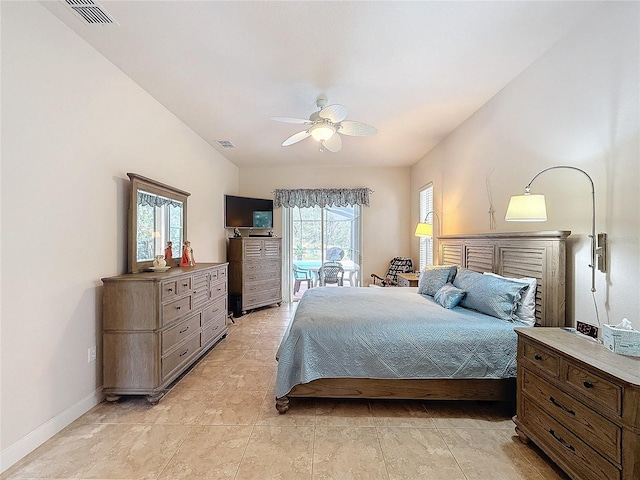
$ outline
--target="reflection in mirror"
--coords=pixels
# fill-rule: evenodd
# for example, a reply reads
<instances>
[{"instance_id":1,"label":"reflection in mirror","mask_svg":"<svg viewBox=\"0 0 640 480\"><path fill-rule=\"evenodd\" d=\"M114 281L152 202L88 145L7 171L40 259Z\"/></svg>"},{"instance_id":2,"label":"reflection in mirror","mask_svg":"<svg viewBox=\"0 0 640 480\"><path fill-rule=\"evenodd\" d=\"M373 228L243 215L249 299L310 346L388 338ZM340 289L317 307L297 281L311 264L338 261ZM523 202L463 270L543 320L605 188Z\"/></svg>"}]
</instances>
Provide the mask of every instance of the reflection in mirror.
<instances>
[{"instance_id":1,"label":"reflection in mirror","mask_svg":"<svg viewBox=\"0 0 640 480\"><path fill-rule=\"evenodd\" d=\"M177 266L182 250L182 243L186 237L186 200L190 194L136 174L127 173L131 180L131 199L129 221L129 272L140 272L152 266L153 260L159 255L165 257L168 266Z\"/></svg>"},{"instance_id":2,"label":"reflection in mirror","mask_svg":"<svg viewBox=\"0 0 640 480\"><path fill-rule=\"evenodd\" d=\"M183 240L182 217L183 203L181 202L140 190L137 192L137 216L138 220L137 233L137 261L153 260L158 255L165 255L165 250L169 244L180 246ZM181 250L177 247L170 258L178 257Z\"/></svg>"}]
</instances>

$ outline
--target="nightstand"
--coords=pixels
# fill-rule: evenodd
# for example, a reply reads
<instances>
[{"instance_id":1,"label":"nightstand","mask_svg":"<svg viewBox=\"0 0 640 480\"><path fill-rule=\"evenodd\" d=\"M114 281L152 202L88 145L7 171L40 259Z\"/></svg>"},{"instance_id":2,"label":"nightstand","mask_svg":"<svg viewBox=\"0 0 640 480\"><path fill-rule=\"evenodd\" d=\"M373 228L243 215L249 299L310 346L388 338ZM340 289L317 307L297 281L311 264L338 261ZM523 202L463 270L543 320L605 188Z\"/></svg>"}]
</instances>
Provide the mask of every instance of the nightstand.
<instances>
[{"instance_id":1,"label":"nightstand","mask_svg":"<svg viewBox=\"0 0 640 480\"><path fill-rule=\"evenodd\" d=\"M532 441L573 478L588 480L634 480L640 478L640 418L638 407L640 400L640 358L617 355L609 351L602 345L579 337L560 328L515 328L518 338L518 378L516 432L524 442Z\"/></svg>"},{"instance_id":2,"label":"nightstand","mask_svg":"<svg viewBox=\"0 0 640 480\"><path fill-rule=\"evenodd\" d=\"M419 280L419 276L413 273L399 273L398 276L398 286L403 287L417 287Z\"/></svg>"}]
</instances>

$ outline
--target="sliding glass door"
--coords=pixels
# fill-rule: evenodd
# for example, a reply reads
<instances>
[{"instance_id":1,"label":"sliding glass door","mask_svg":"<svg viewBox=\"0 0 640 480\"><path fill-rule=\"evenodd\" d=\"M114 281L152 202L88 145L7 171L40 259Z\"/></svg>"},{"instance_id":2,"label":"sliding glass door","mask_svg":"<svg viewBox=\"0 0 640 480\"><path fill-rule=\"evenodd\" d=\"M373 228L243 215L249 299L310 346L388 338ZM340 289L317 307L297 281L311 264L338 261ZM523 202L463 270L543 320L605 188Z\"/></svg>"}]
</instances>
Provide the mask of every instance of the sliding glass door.
<instances>
[{"instance_id":1,"label":"sliding glass door","mask_svg":"<svg viewBox=\"0 0 640 480\"><path fill-rule=\"evenodd\" d=\"M362 241L361 228L361 208L357 205L344 207L316 207L302 208L294 207L284 208L284 230L286 254L285 270L290 272L289 287L289 299L294 301L300 298L306 289L321 286L355 287L360 285L361 245ZM340 271L337 279L328 274L333 267Z\"/></svg>"}]
</instances>

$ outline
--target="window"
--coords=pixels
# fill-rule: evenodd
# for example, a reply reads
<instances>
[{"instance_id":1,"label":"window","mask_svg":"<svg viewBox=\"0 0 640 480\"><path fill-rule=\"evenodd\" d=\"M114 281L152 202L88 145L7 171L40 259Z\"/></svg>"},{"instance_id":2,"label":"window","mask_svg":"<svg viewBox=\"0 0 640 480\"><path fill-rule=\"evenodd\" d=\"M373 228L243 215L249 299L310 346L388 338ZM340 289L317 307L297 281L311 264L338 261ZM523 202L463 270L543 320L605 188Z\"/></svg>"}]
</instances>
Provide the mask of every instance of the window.
<instances>
[{"instance_id":1,"label":"window","mask_svg":"<svg viewBox=\"0 0 640 480\"><path fill-rule=\"evenodd\" d=\"M429 212L433 212L433 184L429 184L419 191L419 221L433 224L433 213L427 217ZM433 237L420 237L419 264L421 271L425 266L433 264Z\"/></svg>"},{"instance_id":2,"label":"window","mask_svg":"<svg viewBox=\"0 0 640 480\"><path fill-rule=\"evenodd\" d=\"M322 279L318 276L319 269L326 261L338 261L344 269L343 286L358 286L360 281L361 247L362 240L361 229L361 206L355 205L342 207L332 206L322 207L318 206L301 208L297 207L283 207L283 231L285 243L292 268L285 269L301 275L290 279L291 300L296 301L303 295L304 289L299 287L305 283L295 282L300 278L311 279L310 287L322 285Z\"/></svg>"}]
</instances>

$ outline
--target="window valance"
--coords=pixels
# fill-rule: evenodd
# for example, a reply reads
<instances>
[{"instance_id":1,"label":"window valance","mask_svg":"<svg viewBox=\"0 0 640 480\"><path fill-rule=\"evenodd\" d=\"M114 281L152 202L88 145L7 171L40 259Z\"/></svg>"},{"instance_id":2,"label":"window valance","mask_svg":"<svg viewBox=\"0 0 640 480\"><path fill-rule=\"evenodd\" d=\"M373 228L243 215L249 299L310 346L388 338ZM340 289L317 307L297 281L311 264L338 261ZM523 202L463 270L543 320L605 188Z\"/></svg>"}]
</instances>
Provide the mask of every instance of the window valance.
<instances>
[{"instance_id":1,"label":"window valance","mask_svg":"<svg viewBox=\"0 0 640 480\"><path fill-rule=\"evenodd\" d=\"M177 201L164 197L158 195L145 192L138 190L137 201L138 205L144 206L159 207L166 205L170 205L174 207L181 208L183 206L182 202Z\"/></svg>"},{"instance_id":2,"label":"window valance","mask_svg":"<svg viewBox=\"0 0 640 480\"><path fill-rule=\"evenodd\" d=\"M283 207L294 207L303 208L319 206L323 208L327 206L335 206L342 207L358 205L369 206L369 194L374 192L368 188L341 189L337 188L331 189L276 189L274 192L275 198L274 207L278 208Z\"/></svg>"}]
</instances>

